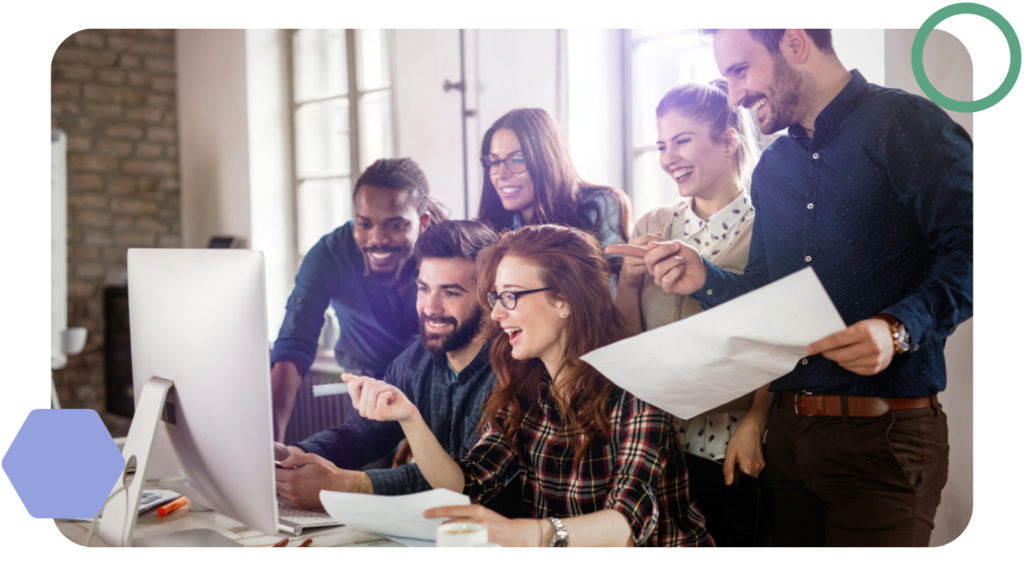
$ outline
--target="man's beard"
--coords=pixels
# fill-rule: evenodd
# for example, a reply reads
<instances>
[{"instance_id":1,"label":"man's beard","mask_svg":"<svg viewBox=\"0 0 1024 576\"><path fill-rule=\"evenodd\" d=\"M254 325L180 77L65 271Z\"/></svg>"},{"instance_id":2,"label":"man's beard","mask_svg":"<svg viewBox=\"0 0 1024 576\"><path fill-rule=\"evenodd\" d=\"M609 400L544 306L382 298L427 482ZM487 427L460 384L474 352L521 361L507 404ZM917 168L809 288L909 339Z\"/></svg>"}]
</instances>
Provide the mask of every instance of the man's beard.
<instances>
[{"instance_id":1,"label":"man's beard","mask_svg":"<svg viewBox=\"0 0 1024 576\"><path fill-rule=\"evenodd\" d=\"M455 318L448 316L426 316L421 313L419 319L420 337L420 342L425 349L432 354L452 352L460 349L468 344L477 333L482 319L482 308L478 307L474 313L466 322L458 323ZM451 333L444 335L430 333L426 332L426 321L439 322L444 322L454 325L455 329Z\"/></svg>"},{"instance_id":2,"label":"man's beard","mask_svg":"<svg viewBox=\"0 0 1024 576\"><path fill-rule=\"evenodd\" d=\"M773 82L768 94L768 104L770 108L770 114L766 124L758 126L764 135L770 135L787 128L796 123L800 105L800 92L802 80L797 71L780 55L773 57ZM758 96L747 100L752 104L763 96Z\"/></svg>"}]
</instances>

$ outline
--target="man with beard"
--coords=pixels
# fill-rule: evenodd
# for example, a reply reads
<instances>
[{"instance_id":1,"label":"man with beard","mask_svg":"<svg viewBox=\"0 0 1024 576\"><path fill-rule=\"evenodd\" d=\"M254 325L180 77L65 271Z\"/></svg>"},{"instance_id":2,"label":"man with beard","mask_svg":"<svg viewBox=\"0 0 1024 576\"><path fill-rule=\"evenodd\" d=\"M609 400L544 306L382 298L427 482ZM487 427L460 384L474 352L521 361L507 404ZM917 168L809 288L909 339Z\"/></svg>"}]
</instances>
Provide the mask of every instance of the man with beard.
<instances>
[{"instance_id":1,"label":"man with beard","mask_svg":"<svg viewBox=\"0 0 1024 576\"><path fill-rule=\"evenodd\" d=\"M413 160L404 158L378 160L366 169L356 182L353 195L354 219L324 236L304 257L286 306L287 311L272 352L272 390L275 440L283 440L298 388L314 360L326 309L332 305L340 326L334 352L337 363L351 373L380 377L386 368L415 338L417 326L413 280L417 268L411 257L414 243L421 232L445 218L443 208L430 198L426 177Z\"/></svg>"},{"instance_id":2,"label":"man with beard","mask_svg":"<svg viewBox=\"0 0 1024 576\"><path fill-rule=\"evenodd\" d=\"M643 257L655 282L667 292L690 295L705 307L716 305L811 265L849 328L810 344L796 369L769 385L775 399L768 417L765 480L771 491L772 536L776 544L806 546L927 546L948 468L947 420L936 398L946 385L944 341L973 311L973 148L970 136L934 103L917 96L867 83L859 71L846 71L832 48L831 30L713 30L715 60L728 82L731 103L752 109L763 134L789 129L764 152L752 176L751 195L756 212L748 264L742 276L720 270L679 241L650 243Z\"/></svg>"},{"instance_id":3,"label":"man with beard","mask_svg":"<svg viewBox=\"0 0 1024 576\"><path fill-rule=\"evenodd\" d=\"M462 458L476 442L483 404L495 381L488 359L489 346L475 338L481 321L482 309L477 298L475 259L480 251L498 239L486 225L472 221L445 221L433 225L420 236L415 246L415 258L420 267L415 283L420 338L395 359L384 375L383 380L401 389L416 405L435 435L454 458ZM324 489L337 491L392 495L411 493L431 489L415 463L362 472L354 470L388 455L405 434L397 422L377 422L354 414L343 425L318 433L293 446L275 445L275 455L283 467L276 470L278 493L304 509L320 508L319 491ZM342 379L349 381L357 377L346 373Z\"/></svg>"}]
</instances>

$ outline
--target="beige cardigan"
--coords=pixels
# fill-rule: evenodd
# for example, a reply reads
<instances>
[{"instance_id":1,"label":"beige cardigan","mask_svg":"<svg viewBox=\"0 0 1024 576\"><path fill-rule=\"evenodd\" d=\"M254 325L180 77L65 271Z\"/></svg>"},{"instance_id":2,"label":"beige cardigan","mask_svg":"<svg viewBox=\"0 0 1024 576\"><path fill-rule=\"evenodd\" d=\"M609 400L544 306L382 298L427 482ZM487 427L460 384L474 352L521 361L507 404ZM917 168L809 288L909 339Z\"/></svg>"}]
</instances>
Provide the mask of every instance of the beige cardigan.
<instances>
[{"instance_id":1,"label":"beige cardigan","mask_svg":"<svg viewBox=\"0 0 1024 576\"><path fill-rule=\"evenodd\" d=\"M656 285L650 275L645 275L640 299L643 325L645 332L689 317L702 311L702 307L694 300L686 296L669 294ZM738 224L742 229L740 235L724 250L709 260L718 267L731 272L742 274L747 263L752 232L753 216L745 221ZM631 239L647 234L661 233L666 240L674 239L669 237L670 227L674 214L687 202L684 200L679 203L660 207L649 212L639 219L634 227ZM710 414L748 410L753 400L752 393L708 412ZM677 226L676 235L681 241L683 233L681 226Z\"/></svg>"}]
</instances>

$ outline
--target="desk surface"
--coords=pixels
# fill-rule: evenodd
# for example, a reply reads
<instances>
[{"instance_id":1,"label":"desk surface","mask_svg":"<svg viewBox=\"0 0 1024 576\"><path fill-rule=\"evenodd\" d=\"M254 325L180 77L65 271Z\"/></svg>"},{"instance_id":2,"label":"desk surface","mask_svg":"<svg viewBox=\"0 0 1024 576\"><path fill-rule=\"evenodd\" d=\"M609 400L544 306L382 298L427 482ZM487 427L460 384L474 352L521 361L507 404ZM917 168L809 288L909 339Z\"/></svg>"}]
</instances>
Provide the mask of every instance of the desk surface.
<instances>
[{"instance_id":1,"label":"desk surface","mask_svg":"<svg viewBox=\"0 0 1024 576\"><path fill-rule=\"evenodd\" d=\"M313 539L311 547L361 546L403 547L403 545L379 535L365 532L343 526L303 530L303 535L296 537L280 532L275 535L267 535L251 529L237 521L212 511L192 512L185 506L163 517L159 517L155 509L140 514L134 532L134 538L159 535L199 528L211 529L248 547L271 547L285 538L289 539L288 547L295 547L307 539ZM64 536L79 545L84 545L91 523L55 520L55 524ZM91 547L109 547L94 533Z\"/></svg>"}]
</instances>

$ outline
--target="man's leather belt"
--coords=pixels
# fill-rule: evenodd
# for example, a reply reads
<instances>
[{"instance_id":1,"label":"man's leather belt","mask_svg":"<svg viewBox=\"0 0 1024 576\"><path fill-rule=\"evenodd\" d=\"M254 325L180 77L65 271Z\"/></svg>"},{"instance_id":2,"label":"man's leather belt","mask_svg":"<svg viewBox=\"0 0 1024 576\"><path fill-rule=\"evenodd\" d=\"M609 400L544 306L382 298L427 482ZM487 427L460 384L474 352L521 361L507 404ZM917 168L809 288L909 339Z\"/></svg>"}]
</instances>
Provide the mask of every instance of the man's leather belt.
<instances>
[{"instance_id":1,"label":"man's leather belt","mask_svg":"<svg viewBox=\"0 0 1024 576\"><path fill-rule=\"evenodd\" d=\"M931 396L919 398L887 398L856 396L830 395L803 395L788 391L778 393L781 406L800 415L817 416L843 416L843 399L847 402L847 415L851 417L877 417L883 415L891 410L902 410L931 407L935 405L935 397Z\"/></svg>"}]
</instances>

